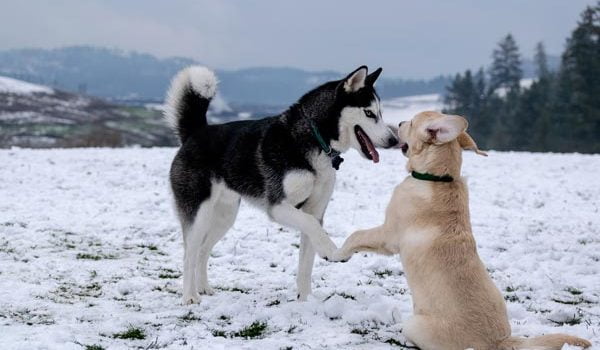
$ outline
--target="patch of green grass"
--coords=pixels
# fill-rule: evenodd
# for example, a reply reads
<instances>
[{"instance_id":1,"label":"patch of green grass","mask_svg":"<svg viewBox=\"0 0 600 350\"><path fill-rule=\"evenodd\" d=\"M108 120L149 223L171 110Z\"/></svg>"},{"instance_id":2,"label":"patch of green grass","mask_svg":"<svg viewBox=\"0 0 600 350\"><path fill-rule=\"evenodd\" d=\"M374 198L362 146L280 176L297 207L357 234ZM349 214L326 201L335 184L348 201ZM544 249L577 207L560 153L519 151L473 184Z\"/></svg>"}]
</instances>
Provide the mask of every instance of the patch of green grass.
<instances>
[{"instance_id":1,"label":"patch of green grass","mask_svg":"<svg viewBox=\"0 0 600 350\"><path fill-rule=\"evenodd\" d=\"M280 300L276 299L266 304L267 307L275 306L280 304Z\"/></svg>"},{"instance_id":2,"label":"patch of green grass","mask_svg":"<svg viewBox=\"0 0 600 350\"><path fill-rule=\"evenodd\" d=\"M243 328L238 331L228 333L223 330L212 330L211 332L214 337L220 337L239 338L252 339L262 337L265 333L268 327L266 322L255 321L251 324ZM229 317L222 315L219 319L229 321Z\"/></svg>"},{"instance_id":3,"label":"patch of green grass","mask_svg":"<svg viewBox=\"0 0 600 350\"><path fill-rule=\"evenodd\" d=\"M115 259L114 255L97 254L85 253L79 253L76 255L76 259L87 260L96 260L94 261L105 259Z\"/></svg>"},{"instance_id":4,"label":"patch of green grass","mask_svg":"<svg viewBox=\"0 0 600 350\"><path fill-rule=\"evenodd\" d=\"M157 276L161 279L176 279L180 277L182 275L179 273L174 273L162 272Z\"/></svg>"},{"instance_id":5,"label":"patch of green grass","mask_svg":"<svg viewBox=\"0 0 600 350\"><path fill-rule=\"evenodd\" d=\"M225 337L227 336L225 331L221 330L212 330L212 332L211 332L214 338L215 337Z\"/></svg>"},{"instance_id":6,"label":"patch of green grass","mask_svg":"<svg viewBox=\"0 0 600 350\"><path fill-rule=\"evenodd\" d=\"M249 294L249 290L236 287L215 287L215 289L223 291L238 292L244 294Z\"/></svg>"},{"instance_id":7,"label":"patch of green grass","mask_svg":"<svg viewBox=\"0 0 600 350\"><path fill-rule=\"evenodd\" d=\"M188 311L188 313L184 314L185 315L179 317L179 320L187 322L198 321L201 319L200 317L195 315L192 311Z\"/></svg>"},{"instance_id":8,"label":"patch of green grass","mask_svg":"<svg viewBox=\"0 0 600 350\"><path fill-rule=\"evenodd\" d=\"M354 296L347 294L343 292L337 293L339 292L335 292L333 293L327 297L324 301L326 301L333 297L335 295L341 296L341 297L345 299L356 300L356 299Z\"/></svg>"},{"instance_id":9,"label":"patch of green grass","mask_svg":"<svg viewBox=\"0 0 600 350\"><path fill-rule=\"evenodd\" d=\"M560 326L567 325L571 325L571 326L580 324L582 321L582 317L577 315L574 315L568 318L563 321L557 321L550 319L548 320Z\"/></svg>"},{"instance_id":10,"label":"patch of green grass","mask_svg":"<svg viewBox=\"0 0 600 350\"><path fill-rule=\"evenodd\" d=\"M391 345L402 347L400 348L405 349L420 349L419 347L407 345L406 343L403 343L398 340L393 338L389 338L389 339L384 342Z\"/></svg>"},{"instance_id":11,"label":"patch of green grass","mask_svg":"<svg viewBox=\"0 0 600 350\"><path fill-rule=\"evenodd\" d=\"M568 287L564 290L574 295L581 295L583 292L580 290L576 288L572 287Z\"/></svg>"},{"instance_id":12,"label":"patch of green grass","mask_svg":"<svg viewBox=\"0 0 600 350\"><path fill-rule=\"evenodd\" d=\"M506 301L513 302L520 302L520 300L518 296L514 294L510 294L512 295L505 295L504 298Z\"/></svg>"},{"instance_id":13,"label":"patch of green grass","mask_svg":"<svg viewBox=\"0 0 600 350\"><path fill-rule=\"evenodd\" d=\"M267 328L267 323L263 322L255 321L250 325L238 331L231 334L232 337L239 337L249 339L257 338L263 336Z\"/></svg>"},{"instance_id":14,"label":"patch of green grass","mask_svg":"<svg viewBox=\"0 0 600 350\"><path fill-rule=\"evenodd\" d=\"M178 293L177 290L170 288L168 284L163 287L159 286L156 286L152 288L152 291L167 292L172 294L176 294Z\"/></svg>"},{"instance_id":15,"label":"patch of green grass","mask_svg":"<svg viewBox=\"0 0 600 350\"><path fill-rule=\"evenodd\" d=\"M129 326L128 329L122 332L113 334L113 338L118 339L127 339L142 340L146 338L146 336L145 332L142 328L138 328L133 326Z\"/></svg>"},{"instance_id":16,"label":"patch of green grass","mask_svg":"<svg viewBox=\"0 0 600 350\"><path fill-rule=\"evenodd\" d=\"M380 271L374 271L374 273L377 277L382 278L384 278L386 276L390 276L394 273L391 270L387 269Z\"/></svg>"},{"instance_id":17,"label":"patch of green grass","mask_svg":"<svg viewBox=\"0 0 600 350\"><path fill-rule=\"evenodd\" d=\"M404 346L404 344L397 340L393 338L390 338L384 342L391 345L400 346Z\"/></svg>"},{"instance_id":18,"label":"patch of green grass","mask_svg":"<svg viewBox=\"0 0 600 350\"><path fill-rule=\"evenodd\" d=\"M94 345L85 345L85 350L105 350L105 348L100 345L96 344L92 344Z\"/></svg>"},{"instance_id":19,"label":"patch of green grass","mask_svg":"<svg viewBox=\"0 0 600 350\"><path fill-rule=\"evenodd\" d=\"M555 298L552 298L551 300L557 303L568 305L577 305L582 303L583 301L584 303L584 299L580 298L572 300L563 300Z\"/></svg>"},{"instance_id":20,"label":"patch of green grass","mask_svg":"<svg viewBox=\"0 0 600 350\"><path fill-rule=\"evenodd\" d=\"M362 328L353 328L350 333L355 334L361 335L363 336L368 334L370 332L366 329Z\"/></svg>"},{"instance_id":21,"label":"patch of green grass","mask_svg":"<svg viewBox=\"0 0 600 350\"><path fill-rule=\"evenodd\" d=\"M149 245L143 244L139 244L138 247L143 248L145 248L151 251L157 251L158 249L158 247L156 245L152 244L147 244Z\"/></svg>"}]
</instances>

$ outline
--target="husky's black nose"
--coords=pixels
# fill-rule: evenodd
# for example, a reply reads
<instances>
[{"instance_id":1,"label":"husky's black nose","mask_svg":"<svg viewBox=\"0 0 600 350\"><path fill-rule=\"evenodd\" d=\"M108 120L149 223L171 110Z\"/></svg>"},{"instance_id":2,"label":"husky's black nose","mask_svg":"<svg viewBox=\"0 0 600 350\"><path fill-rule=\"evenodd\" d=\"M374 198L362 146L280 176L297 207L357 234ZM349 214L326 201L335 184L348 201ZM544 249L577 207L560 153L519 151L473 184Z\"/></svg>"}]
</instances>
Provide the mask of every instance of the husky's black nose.
<instances>
[{"instance_id":1,"label":"husky's black nose","mask_svg":"<svg viewBox=\"0 0 600 350\"><path fill-rule=\"evenodd\" d=\"M398 145L399 141L396 137L392 137L388 139L386 148L391 148L397 145Z\"/></svg>"}]
</instances>

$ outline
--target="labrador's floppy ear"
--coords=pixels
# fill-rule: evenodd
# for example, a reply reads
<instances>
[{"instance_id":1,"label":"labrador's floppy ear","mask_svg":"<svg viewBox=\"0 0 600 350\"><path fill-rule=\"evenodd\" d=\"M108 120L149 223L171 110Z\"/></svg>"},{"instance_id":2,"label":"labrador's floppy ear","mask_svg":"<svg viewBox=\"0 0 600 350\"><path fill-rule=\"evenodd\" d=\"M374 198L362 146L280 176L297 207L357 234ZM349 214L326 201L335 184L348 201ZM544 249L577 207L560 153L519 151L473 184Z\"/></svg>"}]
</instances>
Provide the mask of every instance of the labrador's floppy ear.
<instances>
[{"instance_id":1,"label":"labrador's floppy ear","mask_svg":"<svg viewBox=\"0 0 600 350\"><path fill-rule=\"evenodd\" d=\"M472 150L477 154L484 156L488 156L487 153L483 152L484 151L479 150L477 145L471 136L465 131L458 136L458 142L462 149L468 150Z\"/></svg>"},{"instance_id":2,"label":"labrador's floppy ear","mask_svg":"<svg viewBox=\"0 0 600 350\"><path fill-rule=\"evenodd\" d=\"M459 116L449 115L445 115L442 117L436 118L422 125L421 135L424 141L433 144L440 145L451 141L457 138L460 134L466 130L468 124L465 118Z\"/></svg>"},{"instance_id":3,"label":"labrador's floppy ear","mask_svg":"<svg viewBox=\"0 0 600 350\"><path fill-rule=\"evenodd\" d=\"M367 76L366 79L365 83L369 86L373 86L376 81L381 73L382 72L382 68L380 67L372 73Z\"/></svg>"},{"instance_id":4,"label":"labrador's floppy ear","mask_svg":"<svg viewBox=\"0 0 600 350\"><path fill-rule=\"evenodd\" d=\"M367 76L367 66L361 66L353 72L346 77L343 82L343 87L346 92L349 93L355 92L364 87Z\"/></svg>"}]
</instances>

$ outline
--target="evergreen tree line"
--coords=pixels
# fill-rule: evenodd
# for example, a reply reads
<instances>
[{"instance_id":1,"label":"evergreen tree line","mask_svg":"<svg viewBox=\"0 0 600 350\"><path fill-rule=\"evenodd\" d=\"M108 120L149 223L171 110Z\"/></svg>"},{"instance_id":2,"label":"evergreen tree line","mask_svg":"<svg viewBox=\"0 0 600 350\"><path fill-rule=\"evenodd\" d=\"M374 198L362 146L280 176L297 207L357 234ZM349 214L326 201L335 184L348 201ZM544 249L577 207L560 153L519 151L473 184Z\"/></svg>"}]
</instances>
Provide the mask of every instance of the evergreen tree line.
<instances>
[{"instance_id":1,"label":"evergreen tree line","mask_svg":"<svg viewBox=\"0 0 600 350\"><path fill-rule=\"evenodd\" d=\"M509 34L500 41L492 56L493 62L487 72L482 68L473 73L469 69L463 74L458 74L447 88L445 99L446 113L464 115L469 121L469 131L481 148L503 150L600 153L600 0L596 5L587 7L583 12L577 26L568 38L558 71L549 71L546 54L543 43L537 44L535 58L537 76L529 86L522 83L521 57L515 39Z\"/></svg>"}]
</instances>

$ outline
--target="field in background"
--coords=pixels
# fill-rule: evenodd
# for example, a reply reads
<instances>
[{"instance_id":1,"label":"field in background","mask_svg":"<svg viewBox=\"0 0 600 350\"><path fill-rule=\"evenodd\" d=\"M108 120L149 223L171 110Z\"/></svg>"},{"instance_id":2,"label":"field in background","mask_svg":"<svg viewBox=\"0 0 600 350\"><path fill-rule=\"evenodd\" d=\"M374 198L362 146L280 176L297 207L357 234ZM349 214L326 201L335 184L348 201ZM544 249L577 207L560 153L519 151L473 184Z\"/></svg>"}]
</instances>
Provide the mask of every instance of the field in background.
<instances>
[{"instance_id":1,"label":"field in background","mask_svg":"<svg viewBox=\"0 0 600 350\"><path fill-rule=\"evenodd\" d=\"M145 147L156 146L160 147L177 145L172 131L167 126L162 117L162 104L125 105L112 103L98 98L56 90L46 86L34 84L19 80L0 76L0 148L20 147L33 148L111 147L140 146ZM439 94L402 97L383 101L384 120L393 125L410 118L420 111L433 109L442 110L442 102ZM288 106L252 105L241 105L231 106L218 94L211 103L208 119L210 123L221 123L238 119L261 118L278 114L284 111Z\"/></svg>"},{"instance_id":2,"label":"field in background","mask_svg":"<svg viewBox=\"0 0 600 350\"><path fill-rule=\"evenodd\" d=\"M399 259L362 253L343 265L316 260L314 275L314 294L305 304L294 301L299 234L270 222L263 213L243 204L235 226L215 248L210 259L209 278L217 293L203 298L200 305L181 306L181 265L183 250L177 222L173 214L167 182L168 166L176 149L140 149L0 150L0 297L0 349L78 349L179 348L266 349L386 349L403 348L402 323L411 313L411 300ZM490 152L488 159L465 152L464 172L470 187L472 221L480 255L506 300L514 333L527 336L555 332L567 332L600 342L600 219L599 210L600 186L596 173L600 166L599 155L506 153ZM381 151L382 163L374 165L350 151L339 172L336 190L325 218L325 227L338 245L356 228L367 228L380 224L393 187L406 175L404 157L396 150Z\"/></svg>"}]
</instances>

